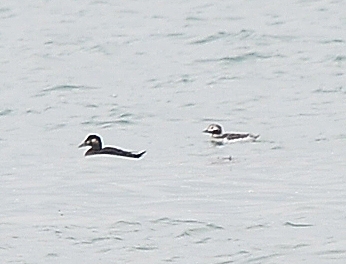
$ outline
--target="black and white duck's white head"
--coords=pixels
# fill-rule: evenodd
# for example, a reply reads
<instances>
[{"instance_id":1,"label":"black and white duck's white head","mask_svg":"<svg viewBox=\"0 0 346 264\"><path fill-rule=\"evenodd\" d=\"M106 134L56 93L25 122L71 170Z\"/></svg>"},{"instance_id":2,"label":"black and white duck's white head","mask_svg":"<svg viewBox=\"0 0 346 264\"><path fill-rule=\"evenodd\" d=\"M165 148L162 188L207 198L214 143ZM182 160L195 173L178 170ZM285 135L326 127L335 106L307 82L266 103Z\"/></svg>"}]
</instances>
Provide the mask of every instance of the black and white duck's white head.
<instances>
[{"instance_id":1,"label":"black and white duck's white head","mask_svg":"<svg viewBox=\"0 0 346 264\"><path fill-rule=\"evenodd\" d=\"M222 127L220 125L216 124L211 124L202 132L207 133L209 133L213 135L221 135L222 133Z\"/></svg>"}]
</instances>

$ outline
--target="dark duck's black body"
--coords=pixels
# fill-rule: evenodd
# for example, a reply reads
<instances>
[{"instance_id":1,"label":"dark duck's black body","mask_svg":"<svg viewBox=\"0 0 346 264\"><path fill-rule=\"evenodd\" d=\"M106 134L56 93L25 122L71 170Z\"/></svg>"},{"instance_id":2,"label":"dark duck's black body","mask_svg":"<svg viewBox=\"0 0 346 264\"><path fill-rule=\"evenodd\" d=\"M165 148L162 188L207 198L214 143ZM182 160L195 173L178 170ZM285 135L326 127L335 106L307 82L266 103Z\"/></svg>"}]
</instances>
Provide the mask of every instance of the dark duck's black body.
<instances>
[{"instance_id":1,"label":"dark duck's black body","mask_svg":"<svg viewBox=\"0 0 346 264\"><path fill-rule=\"evenodd\" d=\"M89 135L84 141L83 143L82 143L78 146L79 148L88 146L92 147L85 152L85 156L95 155L99 155L103 154L120 156L124 157L133 158L140 158L144 153L145 155L146 151L143 151L137 154L127 151L112 147L106 147L102 148L102 141L100 137L96 135Z\"/></svg>"}]
</instances>

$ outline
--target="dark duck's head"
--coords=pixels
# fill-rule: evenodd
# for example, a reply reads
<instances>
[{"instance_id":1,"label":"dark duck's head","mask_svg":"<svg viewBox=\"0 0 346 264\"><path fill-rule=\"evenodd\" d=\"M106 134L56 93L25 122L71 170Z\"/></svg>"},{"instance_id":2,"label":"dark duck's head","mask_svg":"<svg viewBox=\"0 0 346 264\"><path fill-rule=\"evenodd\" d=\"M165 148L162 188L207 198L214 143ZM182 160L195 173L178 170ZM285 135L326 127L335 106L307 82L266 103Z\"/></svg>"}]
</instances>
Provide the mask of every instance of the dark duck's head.
<instances>
[{"instance_id":1,"label":"dark duck's head","mask_svg":"<svg viewBox=\"0 0 346 264\"><path fill-rule=\"evenodd\" d=\"M211 124L202 132L207 133L209 133L213 135L221 135L222 133L222 127L220 125L216 124Z\"/></svg>"},{"instance_id":2,"label":"dark duck's head","mask_svg":"<svg viewBox=\"0 0 346 264\"><path fill-rule=\"evenodd\" d=\"M93 150L98 151L102 149L102 142L100 137L96 135L90 135L84 140L85 141L82 143L78 146L79 148L89 146L92 148L89 150Z\"/></svg>"}]
</instances>

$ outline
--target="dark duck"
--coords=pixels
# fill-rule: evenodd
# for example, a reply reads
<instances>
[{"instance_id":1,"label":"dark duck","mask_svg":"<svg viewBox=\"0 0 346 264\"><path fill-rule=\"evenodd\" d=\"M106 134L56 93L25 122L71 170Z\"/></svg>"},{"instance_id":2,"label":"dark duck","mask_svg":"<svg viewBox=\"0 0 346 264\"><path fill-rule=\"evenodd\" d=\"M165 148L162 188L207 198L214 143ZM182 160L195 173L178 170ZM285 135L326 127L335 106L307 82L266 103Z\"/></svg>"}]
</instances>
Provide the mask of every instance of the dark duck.
<instances>
[{"instance_id":1,"label":"dark duck","mask_svg":"<svg viewBox=\"0 0 346 264\"><path fill-rule=\"evenodd\" d=\"M139 153L133 153L129 151L124 150L113 147L106 147L102 148L102 141L100 136L92 134L87 137L78 147L80 148L89 146L90 148L85 152L85 156L98 155L104 154L109 155L113 155L131 158L140 158L144 153L145 155L146 151L143 151Z\"/></svg>"}]
</instances>

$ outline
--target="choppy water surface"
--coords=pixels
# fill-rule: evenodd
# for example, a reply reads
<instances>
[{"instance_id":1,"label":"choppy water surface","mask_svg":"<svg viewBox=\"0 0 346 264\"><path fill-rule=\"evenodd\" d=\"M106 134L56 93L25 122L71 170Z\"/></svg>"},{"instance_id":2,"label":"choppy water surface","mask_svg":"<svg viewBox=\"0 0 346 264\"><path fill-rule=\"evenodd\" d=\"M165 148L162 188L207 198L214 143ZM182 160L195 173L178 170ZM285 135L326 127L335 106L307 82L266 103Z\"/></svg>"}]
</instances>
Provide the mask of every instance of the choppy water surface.
<instances>
[{"instance_id":1,"label":"choppy water surface","mask_svg":"<svg viewBox=\"0 0 346 264\"><path fill-rule=\"evenodd\" d=\"M1 161L0 208L0 251L2 263L327 263L344 263L346 259L346 186L345 182L346 132L346 89L345 85L346 31L345 1L206 1L147 2L101 1L9 1L0 5L0 72L2 83L0 90ZM146 156L139 161L107 157L84 158L77 146L91 132L102 134L105 144L132 150L147 150ZM228 131L249 131L262 135L257 143L242 143L221 147L212 145L202 131L211 122L221 123Z\"/></svg>"}]
</instances>

